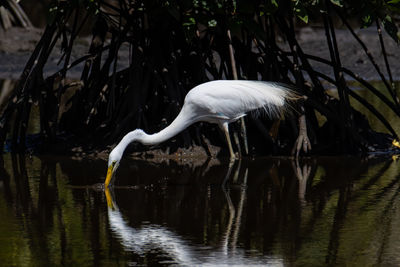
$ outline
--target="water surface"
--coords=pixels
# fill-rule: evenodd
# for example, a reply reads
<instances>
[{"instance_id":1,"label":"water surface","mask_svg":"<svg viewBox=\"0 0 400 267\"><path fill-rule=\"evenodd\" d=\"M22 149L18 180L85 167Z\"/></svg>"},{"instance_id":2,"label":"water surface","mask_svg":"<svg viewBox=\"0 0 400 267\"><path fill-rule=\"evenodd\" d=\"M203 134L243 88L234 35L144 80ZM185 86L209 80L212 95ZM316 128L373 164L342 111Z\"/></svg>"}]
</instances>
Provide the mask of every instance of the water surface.
<instances>
[{"instance_id":1,"label":"water surface","mask_svg":"<svg viewBox=\"0 0 400 267\"><path fill-rule=\"evenodd\" d=\"M0 174L0 257L3 266L39 266L72 265L87 266L176 264L183 265L259 265L263 264L316 266L327 265L400 265L400 238L399 163L390 159L362 159L350 157L321 158L309 159L298 162L283 158L262 158L237 162L233 165L215 160L200 162L150 162L125 159L121 162L114 191L104 191L95 184L103 182L106 171L106 162L102 160L86 160L52 156L32 157L6 154Z\"/></svg>"}]
</instances>

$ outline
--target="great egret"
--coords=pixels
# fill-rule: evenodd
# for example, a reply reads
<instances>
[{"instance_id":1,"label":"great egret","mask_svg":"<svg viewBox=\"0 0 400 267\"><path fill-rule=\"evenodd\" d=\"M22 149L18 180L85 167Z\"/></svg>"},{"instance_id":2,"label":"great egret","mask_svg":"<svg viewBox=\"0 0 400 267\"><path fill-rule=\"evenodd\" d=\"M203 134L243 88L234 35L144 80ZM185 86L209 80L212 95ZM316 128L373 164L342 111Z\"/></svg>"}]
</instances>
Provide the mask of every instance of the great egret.
<instances>
[{"instance_id":1,"label":"great egret","mask_svg":"<svg viewBox=\"0 0 400 267\"><path fill-rule=\"evenodd\" d=\"M108 169L105 184L106 189L113 182L116 170L118 167L124 151L130 143L136 141L146 145L152 145L160 143L171 138L185 129L190 125L199 121L203 121L217 124L223 130L228 146L231 160L235 158L230 139L229 133L228 124L239 119L251 111L263 108L269 117L275 117L280 115L285 109L286 103L299 98L297 94L291 90L289 85L273 82L238 80L217 80L204 83L195 87L186 95L183 106L179 114L171 124L159 132L152 134L146 134L142 129L137 129L126 134L115 148L110 152L108 163Z\"/></svg>"}]
</instances>

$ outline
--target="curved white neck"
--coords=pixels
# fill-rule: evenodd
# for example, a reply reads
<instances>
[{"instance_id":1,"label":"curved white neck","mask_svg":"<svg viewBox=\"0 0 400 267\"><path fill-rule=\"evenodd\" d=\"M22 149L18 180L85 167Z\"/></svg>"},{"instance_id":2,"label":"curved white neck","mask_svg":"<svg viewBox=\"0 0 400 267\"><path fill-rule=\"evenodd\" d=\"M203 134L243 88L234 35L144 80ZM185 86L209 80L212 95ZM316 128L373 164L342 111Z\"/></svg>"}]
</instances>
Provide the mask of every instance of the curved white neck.
<instances>
[{"instance_id":1,"label":"curved white neck","mask_svg":"<svg viewBox=\"0 0 400 267\"><path fill-rule=\"evenodd\" d=\"M125 135L116 148L123 152L128 145L132 142L136 141L141 143L145 145L155 145L165 141L173 137L185 129L197 120L190 115L191 113L186 110L184 105L181 111L171 124L159 132L152 134L147 134L142 131L135 130Z\"/></svg>"}]
</instances>

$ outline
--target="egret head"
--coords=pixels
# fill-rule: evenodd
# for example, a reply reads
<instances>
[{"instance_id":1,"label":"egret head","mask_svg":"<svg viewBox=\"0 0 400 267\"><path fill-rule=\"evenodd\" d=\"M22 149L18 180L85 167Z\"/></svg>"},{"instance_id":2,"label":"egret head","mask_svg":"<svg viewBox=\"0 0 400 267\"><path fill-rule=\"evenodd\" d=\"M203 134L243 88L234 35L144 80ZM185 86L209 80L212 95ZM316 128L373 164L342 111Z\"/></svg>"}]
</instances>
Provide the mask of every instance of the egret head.
<instances>
[{"instance_id":1,"label":"egret head","mask_svg":"<svg viewBox=\"0 0 400 267\"><path fill-rule=\"evenodd\" d=\"M119 165L123 153L120 152L118 146L117 147L113 149L109 156L108 163L108 169L106 178L105 183L105 188L108 188L108 186L113 184L116 171Z\"/></svg>"},{"instance_id":2,"label":"egret head","mask_svg":"<svg viewBox=\"0 0 400 267\"><path fill-rule=\"evenodd\" d=\"M106 179L104 184L106 189L108 186L113 184L115 176L116 171L119 165L120 161L127 146L132 142L137 141L143 143L145 143L146 134L143 130L139 129L137 129L125 135L118 145L112 150L109 156L108 163L108 169Z\"/></svg>"}]
</instances>

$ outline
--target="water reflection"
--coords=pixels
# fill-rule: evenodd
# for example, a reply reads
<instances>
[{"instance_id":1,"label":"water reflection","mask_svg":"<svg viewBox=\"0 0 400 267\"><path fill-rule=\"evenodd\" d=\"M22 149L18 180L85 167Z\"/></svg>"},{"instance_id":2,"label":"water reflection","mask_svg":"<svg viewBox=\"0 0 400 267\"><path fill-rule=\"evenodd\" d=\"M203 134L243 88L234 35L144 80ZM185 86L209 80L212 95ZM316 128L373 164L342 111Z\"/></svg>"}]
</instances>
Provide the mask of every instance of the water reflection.
<instances>
[{"instance_id":1,"label":"water reflection","mask_svg":"<svg viewBox=\"0 0 400 267\"><path fill-rule=\"evenodd\" d=\"M122 162L115 191L103 191L92 185L103 181L106 163L102 160L76 160L51 156L39 158L5 154L0 170L0 258L4 265L133 265L169 264L190 265L201 264L210 265L221 264L332 265L361 264L374 265L399 265L400 225L399 196L400 188L398 163L390 159L320 158L297 161L281 158L267 158L240 161L233 164L208 161L202 163L137 161L127 159Z\"/></svg>"},{"instance_id":2,"label":"water reflection","mask_svg":"<svg viewBox=\"0 0 400 267\"><path fill-rule=\"evenodd\" d=\"M137 228L131 227L123 217L115 201L115 196L114 189L105 190L108 208L109 221L112 232L116 235L123 245L125 250L139 254L144 255L150 251L158 250L158 254L165 254L162 263L169 263L190 266L200 264L206 265L225 264L238 264L242 265L255 264L259 264L267 261L271 263L271 258L261 256L253 257L245 257L245 252L243 249L237 250L237 243L246 192L246 184L248 172L246 169L242 183L239 203L236 211L230 196L230 190L227 185L228 180L234 170L233 181L238 181L241 161L237 163L231 162L228 165L228 169L222 184L221 189L225 196L227 204L229 208L229 216L224 235L222 237L221 247L216 249L209 247L203 247L198 244L193 244L188 240L178 235L162 225L158 225L148 224ZM279 263L276 259L273 263ZM208 254L204 252L208 250Z\"/></svg>"},{"instance_id":3,"label":"water reflection","mask_svg":"<svg viewBox=\"0 0 400 267\"><path fill-rule=\"evenodd\" d=\"M180 237L162 226L156 225L146 225L138 229L136 229L128 225L119 210L113 198L113 190L106 189L105 194L107 198L108 208L108 213L110 228L114 234L118 237L124 247L124 250L135 253L140 255L144 255L150 251L153 251L159 249L159 253L165 253L172 261L168 263L193 264L191 249ZM166 263L165 259L162 263Z\"/></svg>"}]
</instances>

